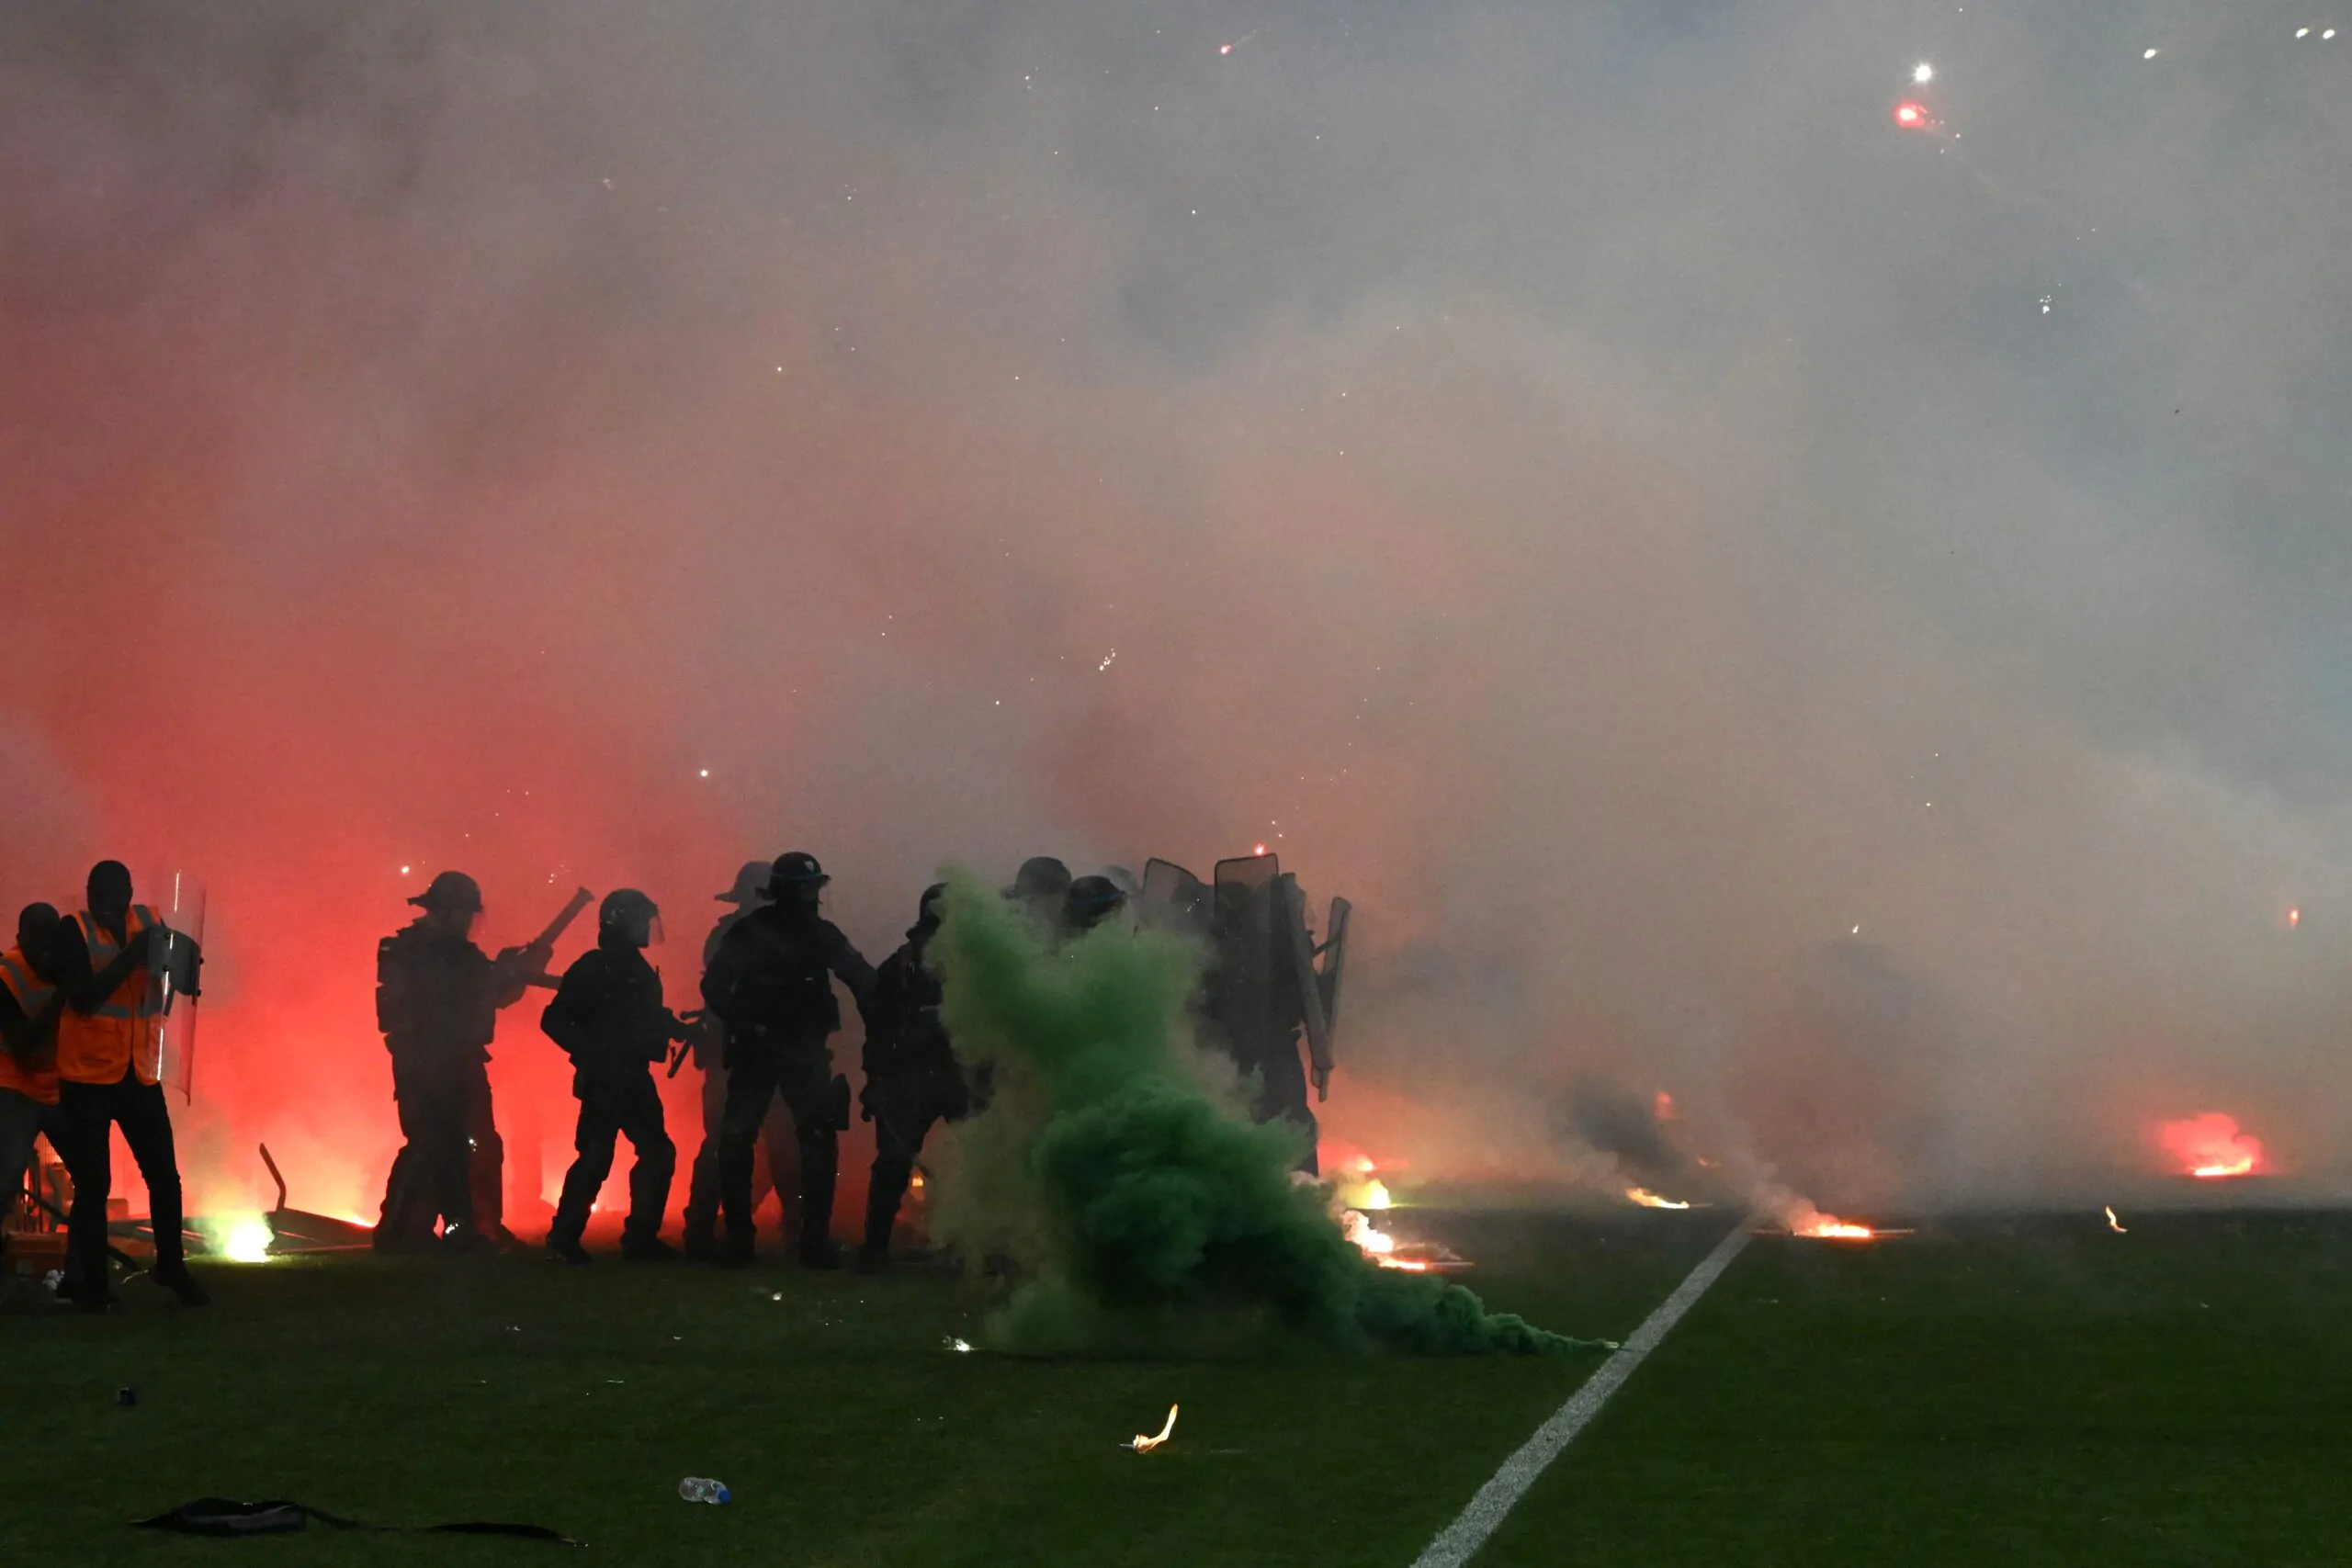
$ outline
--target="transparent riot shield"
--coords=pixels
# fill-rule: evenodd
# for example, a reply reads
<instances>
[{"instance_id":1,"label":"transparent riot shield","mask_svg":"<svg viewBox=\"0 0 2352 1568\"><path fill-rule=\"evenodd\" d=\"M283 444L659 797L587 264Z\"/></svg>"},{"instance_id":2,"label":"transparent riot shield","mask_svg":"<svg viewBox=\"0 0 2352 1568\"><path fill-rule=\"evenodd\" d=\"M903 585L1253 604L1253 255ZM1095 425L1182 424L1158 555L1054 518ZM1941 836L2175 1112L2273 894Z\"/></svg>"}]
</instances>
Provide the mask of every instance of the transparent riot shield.
<instances>
[{"instance_id":1,"label":"transparent riot shield","mask_svg":"<svg viewBox=\"0 0 2352 1568\"><path fill-rule=\"evenodd\" d=\"M158 1082L181 1093L184 1102L192 1102L193 1069L200 987L199 969L208 901L204 886L186 873L175 871L164 882L153 905L172 934L153 971L163 1007Z\"/></svg>"},{"instance_id":2,"label":"transparent riot shield","mask_svg":"<svg viewBox=\"0 0 2352 1568\"><path fill-rule=\"evenodd\" d=\"M1273 1031L1274 892L1280 874L1277 856L1264 855L1221 861L1216 864L1211 926L1210 1010L1245 1066L1255 1063L1271 1048Z\"/></svg>"},{"instance_id":3,"label":"transparent riot shield","mask_svg":"<svg viewBox=\"0 0 2352 1568\"><path fill-rule=\"evenodd\" d=\"M1272 912L1276 923L1271 961L1283 982L1274 987L1283 1012L1290 1011L1289 999L1295 998L1295 1010L1306 1038L1313 1083L1318 1101L1328 1097L1328 1083L1333 1066L1332 1045L1320 980L1315 967L1315 947L1307 928L1306 897L1295 874L1283 874L1277 878L1272 888Z\"/></svg>"},{"instance_id":4,"label":"transparent riot shield","mask_svg":"<svg viewBox=\"0 0 2352 1568\"><path fill-rule=\"evenodd\" d=\"M1156 857L1148 862L1140 890L1134 897L1137 921L1146 930L1170 931L1198 938L1208 937L1212 899L1210 887L1186 869Z\"/></svg>"}]
</instances>

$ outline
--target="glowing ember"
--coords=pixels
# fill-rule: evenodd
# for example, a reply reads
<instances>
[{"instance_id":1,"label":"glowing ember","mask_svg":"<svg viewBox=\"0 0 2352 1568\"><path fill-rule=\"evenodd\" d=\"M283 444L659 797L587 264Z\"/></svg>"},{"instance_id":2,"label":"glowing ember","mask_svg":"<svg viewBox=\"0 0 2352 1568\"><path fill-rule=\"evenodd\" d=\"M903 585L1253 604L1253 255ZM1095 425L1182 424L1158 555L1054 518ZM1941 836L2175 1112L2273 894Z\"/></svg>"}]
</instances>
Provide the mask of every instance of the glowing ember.
<instances>
[{"instance_id":1,"label":"glowing ember","mask_svg":"<svg viewBox=\"0 0 2352 1568\"><path fill-rule=\"evenodd\" d=\"M1894 111L1893 117L1896 124L1904 129L1916 130L1927 129L1931 123L1927 109L1917 102L1906 100L1897 105Z\"/></svg>"},{"instance_id":2,"label":"glowing ember","mask_svg":"<svg viewBox=\"0 0 2352 1568\"><path fill-rule=\"evenodd\" d=\"M2241 1177L2255 1173L2262 1167L2265 1154L2258 1140L2241 1131L2233 1116L2210 1111L2199 1116L2161 1123L2155 1131L2155 1140L2167 1156L2190 1176L2208 1179Z\"/></svg>"},{"instance_id":3,"label":"glowing ember","mask_svg":"<svg viewBox=\"0 0 2352 1568\"><path fill-rule=\"evenodd\" d=\"M1148 1436L1138 1434L1127 1444L1120 1445L1138 1453L1150 1452L1170 1438L1177 1418L1179 1406L1172 1404L1163 1427L1157 1436Z\"/></svg>"},{"instance_id":4,"label":"glowing ember","mask_svg":"<svg viewBox=\"0 0 2352 1568\"><path fill-rule=\"evenodd\" d=\"M1628 1200L1638 1205L1650 1208L1674 1210L1689 1210L1691 1206L1689 1202L1671 1200L1654 1193L1643 1188L1637 1186L1625 1189L1625 1195Z\"/></svg>"},{"instance_id":5,"label":"glowing ember","mask_svg":"<svg viewBox=\"0 0 2352 1568\"><path fill-rule=\"evenodd\" d=\"M1658 1090L1654 1099L1654 1112L1657 1120L1663 1122L1675 1120L1677 1113L1675 1102L1671 1093Z\"/></svg>"},{"instance_id":6,"label":"glowing ember","mask_svg":"<svg viewBox=\"0 0 2352 1568\"><path fill-rule=\"evenodd\" d=\"M2107 1206L2104 1211L2108 1223L2112 1230L2118 1234L2126 1234L2126 1228L2120 1223L2112 1206Z\"/></svg>"}]
</instances>

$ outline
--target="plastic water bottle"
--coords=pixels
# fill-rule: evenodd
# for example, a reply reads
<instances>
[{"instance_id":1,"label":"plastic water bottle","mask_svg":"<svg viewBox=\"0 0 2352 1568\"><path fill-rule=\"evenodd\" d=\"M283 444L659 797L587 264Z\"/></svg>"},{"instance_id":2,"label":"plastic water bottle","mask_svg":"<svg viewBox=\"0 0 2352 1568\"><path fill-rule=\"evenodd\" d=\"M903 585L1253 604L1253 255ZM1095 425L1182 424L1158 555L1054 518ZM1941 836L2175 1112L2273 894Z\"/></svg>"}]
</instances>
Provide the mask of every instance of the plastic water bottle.
<instances>
[{"instance_id":1,"label":"plastic water bottle","mask_svg":"<svg viewBox=\"0 0 2352 1568\"><path fill-rule=\"evenodd\" d=\"M729 1502L731 1495L725 1484L716 1479L698 1477L688 1477L680 1482L678 1489L681 1498L691 1503L718 1505Z\"/></svg>"}]
</instances>

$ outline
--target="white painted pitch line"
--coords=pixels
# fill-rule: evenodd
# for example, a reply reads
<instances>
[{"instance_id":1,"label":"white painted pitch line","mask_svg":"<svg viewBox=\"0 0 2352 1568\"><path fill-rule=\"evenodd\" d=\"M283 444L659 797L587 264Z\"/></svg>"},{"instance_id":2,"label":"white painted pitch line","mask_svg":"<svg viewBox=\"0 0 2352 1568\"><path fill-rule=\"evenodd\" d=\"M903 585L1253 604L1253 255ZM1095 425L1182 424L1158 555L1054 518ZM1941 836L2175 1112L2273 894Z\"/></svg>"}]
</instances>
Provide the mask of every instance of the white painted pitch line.
<instances>
[{"instance_id":1,"label":"white painted pitch line","mask_svg":"<svg viewBox=\"0 0 2352 1568\"><path fill-rule=\"evenodd\" d=\"M1583 1429L1648 1355L1721 1275L1751 1238L1748 1221L1743 1219L1586 1382L1513 1453L1415 1561L1412 1568L1464 1568L1546 1468Z\"/></svg>"}]
</instances>

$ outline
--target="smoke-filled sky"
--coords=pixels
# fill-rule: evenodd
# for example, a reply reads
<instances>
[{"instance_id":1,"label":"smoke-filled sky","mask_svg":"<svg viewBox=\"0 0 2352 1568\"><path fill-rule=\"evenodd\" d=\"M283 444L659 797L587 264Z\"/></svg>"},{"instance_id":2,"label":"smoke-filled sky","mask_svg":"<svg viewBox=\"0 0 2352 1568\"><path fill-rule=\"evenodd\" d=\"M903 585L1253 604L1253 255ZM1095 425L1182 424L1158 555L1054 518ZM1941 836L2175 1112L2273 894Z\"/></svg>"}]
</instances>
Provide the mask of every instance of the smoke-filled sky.
<instances>
[{"instance_id":1,"label":"smoke-filled sky","mask_svg":"<svg viewBox=\"0 0 2352 1568\"><path fill-rule=\"evenodd\" d=\"M2307 1179L2345 1167L2352 1083L2340 1037L2352 850L2352 331L2342 258L2352 254L2352 29L2277 4L448 4L10 7L0 17L0 511L13 615L0 702L0 899L68 902L101 854L206 881L213 958L189 1138L241 1182L259 1137L357 1209L396 1137L370 1003L372 946L444 865L481 877L494 940L524 941L574 886L643 886L667 907L673 996L738 861L806 847L832 869L835 918L878 957L938 863L1209 862L1261 841L1360 918L1329 1123L1424 1167L1545 1160L1573 1090L1673 1091L1715 1145L1840 1202L2066 1191L2084 1170L2151 1166L2150 1121L2223 1110ZM498 1047L509 1139L567 1153L560 1059L517 1009Z\"/></svg>"}]
</instances>

